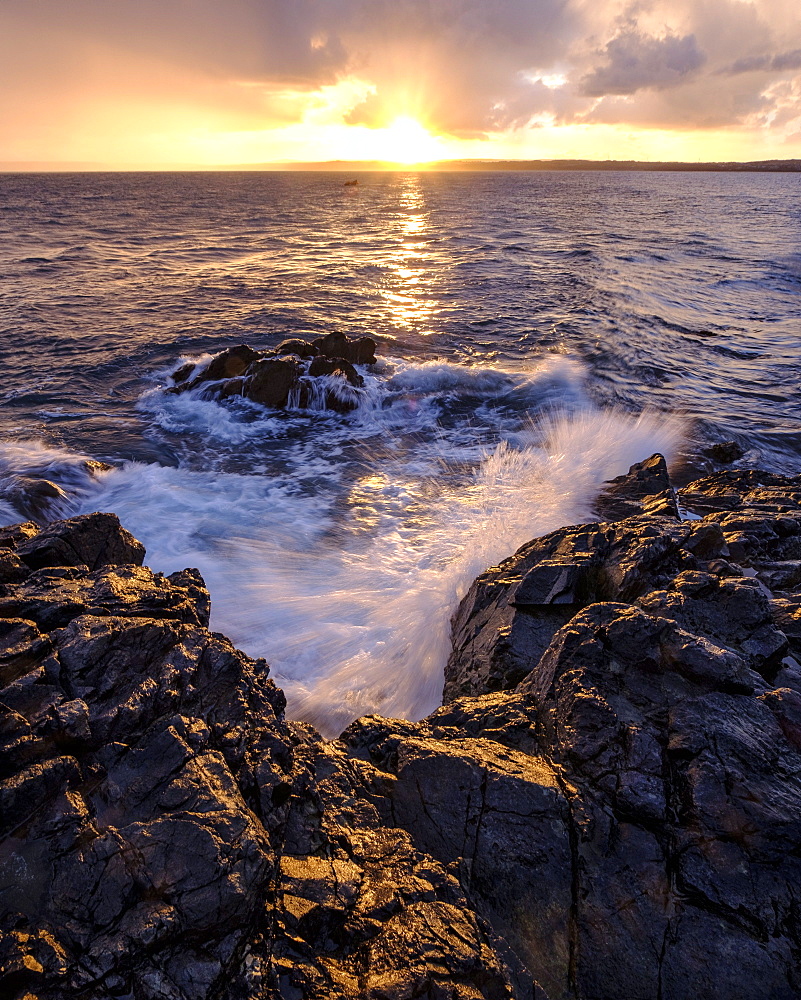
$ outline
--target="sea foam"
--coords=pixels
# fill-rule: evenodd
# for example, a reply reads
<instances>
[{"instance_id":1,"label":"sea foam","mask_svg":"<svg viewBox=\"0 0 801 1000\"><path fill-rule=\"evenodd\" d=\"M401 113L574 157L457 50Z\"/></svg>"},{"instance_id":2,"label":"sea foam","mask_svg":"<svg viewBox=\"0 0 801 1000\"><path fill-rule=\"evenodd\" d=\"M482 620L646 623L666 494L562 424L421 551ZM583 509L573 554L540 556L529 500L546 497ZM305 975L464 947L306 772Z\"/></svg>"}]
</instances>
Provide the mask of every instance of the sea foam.
<instances>
[{"instance_id":1,"label":"sea foam","mask_svg":"<svg viewBox=\"0 0 801 1000\"><path fill-rule=\"evenodd\" d=\"M535 536L591 517L592 503L602 483L658 450L670 458L682 437L681 421L660 413L636 415L593 406L584 393L582 367L558 354L529 371L474 369L442 362L385 362L370 378L362 407L346 417L304 412L276 414L250 404L246 413L187 395L175 397L154 388L141 403L156 435L167 420L182 422L201 444L175 467L126 461L107 471L87 471L85 458L29 442L5 443L0 450L0 469L44 475L67 487L70 513L110 509L147 547L147 564L163 573L193 565L201 571L212 595L212 625L251 655L265 657L288 698L288 715L312 722L330 737L359 715L371 712L417 720L439 705L453 612L475 576Z\"/></svg>"}]
</instances>

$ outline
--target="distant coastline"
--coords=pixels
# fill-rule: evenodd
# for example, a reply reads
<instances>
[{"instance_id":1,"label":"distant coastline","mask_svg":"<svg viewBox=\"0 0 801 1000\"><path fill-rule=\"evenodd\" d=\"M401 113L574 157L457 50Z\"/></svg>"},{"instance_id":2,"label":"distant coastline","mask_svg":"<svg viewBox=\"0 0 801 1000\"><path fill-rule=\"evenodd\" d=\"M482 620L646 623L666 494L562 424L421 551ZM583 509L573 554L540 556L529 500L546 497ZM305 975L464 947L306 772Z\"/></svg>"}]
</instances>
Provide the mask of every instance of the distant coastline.
<instances>
[{"instance_id":1,"label":"distant coastline","mask_svg":"<svg viewBox=\"0 0 801 1000\"><path fill-rule=\"evenodd\" d=\"M107 164L83 162L52 163L35 161L0 162L0 173L169 172L256 172L297 171L351 173L374 172L456 172L571 171L726 172L750 172L773 173L801 172L801 159L709 162L564 159L542 160L495 160L478 159L437 161L415 164L391 163L379 161L354 161L338 160L314 162L282 162L204 166L193 164L181 164L147 167L140 165L111 166Z\"/></svg>"}]
</instances>

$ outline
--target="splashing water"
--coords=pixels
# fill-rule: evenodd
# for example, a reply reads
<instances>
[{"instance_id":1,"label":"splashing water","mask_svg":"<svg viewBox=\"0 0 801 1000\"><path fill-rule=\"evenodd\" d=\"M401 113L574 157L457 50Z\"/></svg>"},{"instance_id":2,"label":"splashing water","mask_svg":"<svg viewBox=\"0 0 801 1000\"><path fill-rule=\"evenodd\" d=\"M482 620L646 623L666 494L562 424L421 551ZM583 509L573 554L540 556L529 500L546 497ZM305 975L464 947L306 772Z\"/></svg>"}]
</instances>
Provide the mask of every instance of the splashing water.
<instances>
[{"instance_id":1,"label":"splashing water","mask_svg":"<svg viewBox=\"0 0 801 1000\"><path fill-rule=\"evenodd\" d=\"M111 509L147 547L147 564L166 573L192 564L201 570L212 595L212 624L252 656L265 656L288 698L288 715L314 723L326 735L333 736L357 716L372 712L417 720L440 703L444 666L450 650L450 618L475 576L535 536L591 517L591 505L602 483L658 450L669 458L681 439L682 421L659 414L633 415L580 403L580 370L565 358L558 358L526 375L432 363L391 368L382 405L375 389L365 394L364 408L345 421L324 417L316 426L315 453L306 439L283 441L281 455L294 463L285 475L258 472L258 447L270 448L302 416L262 414L258 421L204 400L149 394L142 405L158 427L173 420L222 439L204 458L178 467L128 462L109 471L87 470L85 458L24 442L3 446L4 466L73 483L69 513ZM546 405L537 418L514 420L496 408L504 395ZM238 452L246 446L247 472L231 471L226 449ZM473 393L469 416L458 422L466 393ZM342 457L355 441L359 461ZM567 400L568 410L553 409L557 399Z\"/></svg>"}]
</instances>

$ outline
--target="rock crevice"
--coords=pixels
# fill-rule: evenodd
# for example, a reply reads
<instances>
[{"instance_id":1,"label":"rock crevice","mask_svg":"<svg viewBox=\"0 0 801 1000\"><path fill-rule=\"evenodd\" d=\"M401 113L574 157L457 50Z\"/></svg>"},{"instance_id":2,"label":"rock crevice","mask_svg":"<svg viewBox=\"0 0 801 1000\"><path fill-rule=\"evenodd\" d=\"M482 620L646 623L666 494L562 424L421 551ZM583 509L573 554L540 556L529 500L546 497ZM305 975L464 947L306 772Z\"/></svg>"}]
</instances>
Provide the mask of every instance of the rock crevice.
<instances>
[{"instance_id":1,"label":"rock crevice","mask_svg":"<svg viewBox=\"0 0 801 1000\"><path fill-rule=\"evenodd\" d=\"M798 661L801 606L801 483L753 471L714 474L674 493L657 458L613 482L597 508L608 520L568 527L532 542L476 580L454 617L454 651L447 668L444 706L420 723L366 716L331 742L284 715L285 703L263 660L250 659L208 628L209 595L197 570L162 576L143 567L144 549L109 514L93 514L41 527L29 523L0 530L0 932L0 994L12 1000L60 1000L65 996L135 1000L413 1000L695 1000L789 1000L801 995L801 668ZM263 360L234 354L208 366L217 379L241 378L237 367Z\"/></svg>"}]
</instances>

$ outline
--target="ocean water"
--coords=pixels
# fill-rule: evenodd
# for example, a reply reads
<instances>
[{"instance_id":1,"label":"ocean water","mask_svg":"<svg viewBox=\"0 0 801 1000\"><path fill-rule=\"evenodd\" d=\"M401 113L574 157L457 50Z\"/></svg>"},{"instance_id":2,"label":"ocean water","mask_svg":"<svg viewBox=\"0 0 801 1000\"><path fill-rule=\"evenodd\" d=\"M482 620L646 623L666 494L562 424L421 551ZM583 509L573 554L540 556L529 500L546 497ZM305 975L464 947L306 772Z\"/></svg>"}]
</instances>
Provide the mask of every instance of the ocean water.
<instances>
[{"instance_id":1,"label":"ocean water","mask_svg":"<svg viewBox=\"0 0 801 1000\"><path fill-rule=\"evenodd\" d=\"M313 721L329 736L366 711L418 719L439 704L451 615L474 576L537 534L590 517L601 483L659 449L676 467L706 468L705 447L734 438L745 452L738 464L801 473L801 207L799 175L606 173L360 174L358 187L343 187L347 175L299 173L0 175L0 523L15 522L28 514L19 498L20 477L44 477L62 487L40 518L111 509L148 546L147 564L166 573L190 565L201 569L213 597L212 624L252 655L264 657L289 698L289 715ZM270 410L237 398L222 404L163 392L175 368L239 343L267 349L289 336L313 338L333 330L376 337L379 355L353 414Z\"/></svg>"}]
</instances>

